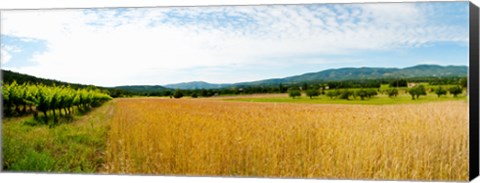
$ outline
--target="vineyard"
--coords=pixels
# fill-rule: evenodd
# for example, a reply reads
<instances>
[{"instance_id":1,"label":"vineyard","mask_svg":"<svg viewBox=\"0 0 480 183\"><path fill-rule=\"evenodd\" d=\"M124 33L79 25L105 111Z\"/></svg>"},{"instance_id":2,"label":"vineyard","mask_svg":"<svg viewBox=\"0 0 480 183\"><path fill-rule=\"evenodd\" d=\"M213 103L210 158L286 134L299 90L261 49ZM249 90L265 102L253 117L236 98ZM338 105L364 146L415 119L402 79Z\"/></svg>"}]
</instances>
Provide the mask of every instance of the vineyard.
<instances>
[{"instance_id":1,"label":"vineyard","mask_svg":"<svg viewBox=\"0 0 480 183\"><path fill-rule=\"evenodd\" d=\"M30 113L33 113L34 118L39 118L39 113L42 113L44 122L47 123L49 118L47 112L52 112L53 121L56 122L58 116L71 114L75 111L75 107L79 110L86 110L92 107L96 107L111 99L109 95L94 89L73 89L67 86L61 86L57 87L53 86L47 86L40 84L29 84L25 83L20 85L15 82L7 84L3 84L2 88L3 104L4 109L3 109L5 116L18 116Z\"/></svg>"}]
</instances>

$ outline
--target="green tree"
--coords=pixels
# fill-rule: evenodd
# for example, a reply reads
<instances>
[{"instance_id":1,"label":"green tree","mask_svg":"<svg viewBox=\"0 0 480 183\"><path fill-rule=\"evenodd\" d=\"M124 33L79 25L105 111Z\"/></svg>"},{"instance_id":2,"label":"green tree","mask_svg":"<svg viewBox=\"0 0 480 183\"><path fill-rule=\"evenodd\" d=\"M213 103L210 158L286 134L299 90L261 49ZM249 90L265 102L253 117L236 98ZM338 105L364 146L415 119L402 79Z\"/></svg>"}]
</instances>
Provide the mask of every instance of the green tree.
<instances>
[{"instance_id":1,"label":"green tree","mask_svg":"<svg viewBox=\"0 0 480 183\"><path fill-rule=\"evenodd\" d=\"M193 93L192 96L192 98L198 98L198 97L197 93Z\"/></svg>"},{"instance_id":2,"label":"green tree","mask_svg":"<svg viewBox=\"0 0 480 183\"><path fill-rule=\"evenodd\" d=\"M425 87L422 85L419 85L415 86L409 90L408 89L408 93L412 96L412 100L418 99L420 95L427 95Z\"/></svg>"},{"instance_id":3,"label":"green tree","mask_svg":"<svg viewBox=\"0 0 480 183\"><path fill-rule=\"evenodd\" d=\"M396 97L398 94L398 90L394 88L390 89L387 89L386 91L388 96L391 97Z\"/></svg>"},{"instance_id":4,"label":"green tree","mask_svg":"<svg viewBox=\"0 0 480 183\"><path fill-rule=\"evenodd\" d=\"M356 90L355 95L360 97L362 101L363 100L367 97L367 91L363 89L357 91Z\"/></svg>"},{"instance_id":5,"label":"green tree","mask_svg":"<svg viewBox=\"0 0 480 183\"><path fill-rule=\"evenodd\" d=\"M309 89L309 87L307 83L303 83L302 88L301 86L301 90L305 91Z\"/></svg>"},{"instance_id":6,"label":"green tree","mask_svg":"<svg viewBox=\"0 0 480 183\"><path fill-rule=\"evenodd\" d=\"M178 99L183 97L184 96L182 91L177 89L174 93L173 96L174 98Z\"/></svg>"},{"instance_id":7,"label":"green tree","mask_svg":"<svg viewBox=\"0 0 480 183\"><path fill-rule=\"evenodd\" d=\"M171 97L172 95L172 91L168 90L164 92L163 95L163 96L167 96Z\"/></svg>"},{"instance_id":8,"label":"green tree","mask_svg":"<svg viewBox=\"0 0 480 183\"><path fill-rule=\"evenodd\" d=\"M379 94L377 92L375 89L367 89L366 91L368 99L369 98L370 98Z\"/></svg>"},{"instance_id":9,"label":"green tree","mask_svg":"<svg viewBox=\"0 0 480 183\"><path fill-rule=\"evenodd\" d=\"M316 97L320 95L320 92L318 90L314 89L310 89L306 91L306 95L311 99L314 97Z\"/></svg>"},{"instance_id":10,"label":"green tree","mask_svg":"<svg viewBox=\"0 0 480 183\"><path fill-rule=\"evenodd\" d=\"M464 77L460 79L460 86L464 87L462 88L467 88L468 84L468 80L467 77Z\"/></svg>"},{"instance_id":11,"label":"green tree","mask_svg":"<svg viewBox=\"0 0 480 183\"><path fill-rule=\"evenodd\" d=\"M447 94L447 90L445 89L440 86L441 87L436 88L434 91L437 95L439 97L442 95L446 95Z\"/></svg>"},{"instance_id":12,"label":"green tree","mask_svg":"<svg viewBox=\"0 0 480 183\"><path fill-rule=\"evenodd\" d=\"M337 90L331 90L327 92L326 95L331 99L338 97L340 94L341 93Z\"/></svg>"},{"instance_id":13,"label":"green tree","mask_svg":"<svg viewBox=\"0 0 480 183\"><path fill-rule=\"evenodd\" d=\"M301 92L298 90L290 90L289 92L289 96L293 98L293 100L296 96L297 97L301 96Z\"/></svg>"},{"instance_id":14,"label":"green tree","mask_svg":"<svg viewBox=\"0 0 480 183\"><path fill-rule=\"evenodd\" d=\"M462 87L458 86L456 86L449 88L450 95L451 94L455 97L457 97L457 95L461 94L463 91Z\"/></svg>"},{"instance_id":15,"label":"green tree","mask_svg":"<svg viewBox=\"0 0 480 183\"><path fill-rule=\"evenodd\" d=\"M342 99L350 100L349 99L349 97L353 95L353 92L348 90L343 90L345 91L340 92L339 98Z\"/></svg>"},{"instance_id":16,"label":"green tree","mask_svg":"<svg viewBox=\"0 0 480 183\"><path fill-rule=\"evenodd\" d=\"M280 93L284 93L287 92L288 88L284 86L280 83L279 86L279 91Z\"/></svg>"}]
</instances>

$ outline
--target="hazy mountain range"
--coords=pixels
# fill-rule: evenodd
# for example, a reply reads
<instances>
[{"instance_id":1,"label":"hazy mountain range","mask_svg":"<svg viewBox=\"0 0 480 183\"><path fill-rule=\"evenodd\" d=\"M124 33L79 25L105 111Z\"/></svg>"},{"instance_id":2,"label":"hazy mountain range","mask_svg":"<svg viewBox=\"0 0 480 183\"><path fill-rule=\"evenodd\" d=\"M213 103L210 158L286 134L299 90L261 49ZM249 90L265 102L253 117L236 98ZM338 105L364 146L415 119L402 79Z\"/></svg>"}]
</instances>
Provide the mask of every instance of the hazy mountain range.
<instances>
[{"instance_id":1,"label":"hazy mountain range","mask_svg":"<svg viewBox=\"0 0 480 183\"><path fill-rule=\"evenodd\" d=\"M191 82L185 82L173 84L164 85L165 87L175 89L217 89L231 86L233 84L217 84L209 83L202 81L195 81Z\"/></svg>"},{"instance_id":2,"label":"hazy mountain range","mask_svg":"<svg viewBox=\"0 0 480 183\"><path fill-rule=\"evenodd\" d=\"M228 84L221 84L209 83L201 81L185 82L161 86L159 85L133 85L129 86L101 87L102 88L116 90L122 90L130 92L157 92L176 89L215 89L240 86L277 85L281 83L285 84L318 81L335 81L350 80L369 79L392 78L405 78L428 77L449 77L453 76L460 77L468 76L468 66L451 66L429 65L418 65L413 67L399 68L363 67L357 68L348 67L348 68L329 69L317 72L308 73L281 78L277 78L248 82L244 82ZM86 87L89 85L78 84L74 84L55 80L39 78L32 76L15 72L2 70L3 82L9 83L15 80L20 83L26 82L35 83L41 83L49 85L69 85L78 88Z\"/></svg>"},{"instance_id":3,"label":"hazy mountain range","mask_svg":"<svg viewBox=\"0 0 480 183\"><path fill-rule=\"evenodd\" d=\"M284 83L293 83L317 81L339 81L346 80L369 79L392 78L404 78L427 77L439 77L462 76L468 76L468 66L451 66L429 65L417 65L417 66L402 68L392 68L370 67L366 67L354 68L350 67L335 69L329 69L321 71L282 78L277 78L248 82L244 82L228 84L217 84L200 81L186 82L164 85L164 87L175 89L215 89L235 86L264 85L268 85Z\"/></svg>"}]
</instances>

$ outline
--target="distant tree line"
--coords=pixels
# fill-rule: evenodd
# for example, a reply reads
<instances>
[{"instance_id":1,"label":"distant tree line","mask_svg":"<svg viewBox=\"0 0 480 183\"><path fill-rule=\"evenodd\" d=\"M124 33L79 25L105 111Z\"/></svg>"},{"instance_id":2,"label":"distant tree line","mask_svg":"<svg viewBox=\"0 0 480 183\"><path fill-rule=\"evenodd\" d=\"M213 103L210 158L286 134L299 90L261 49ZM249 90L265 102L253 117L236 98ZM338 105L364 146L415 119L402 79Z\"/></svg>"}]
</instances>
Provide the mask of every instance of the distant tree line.
<instances>
[{"instance_id":1,"label":"distant tree line","mask_svg":"<svg viewBox=\"0 0 480 183\"><path fill-rule=\"evenodd\" d=\"M311 98L321 95L326 95L325 90L361 88L379 88L383 85L388 84L390 88L407 87L409 82L421 83L427 83L430 85L459 85L466 89L468 81L466 77L431 77L401 78L364 79L337 81L325 81L321 80L305 82L282 82L252 85L237 85L230 87L215 89L205 89L183 90L168 89L168 88L144 90L139 89L135 90L119 89L115 88L97 87L90 85L73 84L52 80L38 78L31 76L3 70L4 78L3 83L8 84L15 80L19 84L27 83L36 84L40 84L46 86L67 86L73 89L82 89L94 87L100 91L109 95L114 98L122 97L143 96L165 96L175 98L180 98L184 96L199 97L209 97L223 95L259 94L266 93L285 93L296 90L304 92ZM394 97L398 95L398 90L394 89L386 91L390 97ZM364 95L362 90L357 97L367 99L369 95ZM348 93L342 97L349 96Z\"/></svg>"},{"instance_id":2,"label":"distant tree line","mask_svg":"<svg viewBox=\"0 0 480 183\"><path fill-rule=\"evenodd\" d=\"M326 95L331 98L339 98L358 97L361 99L367 99L375 95L373 91L378 92L381 85L387 84L390 88L384 91L390 97L397 97L399 91L394 88L401 87L407 87L409 82L416 82L428 83L431 85L458 85L466 88L467 78L465 77L458 77L438 78L426 77L424 78L396 79L361 80L332 81L326 82L319 81L315 82L287 83L256 85L240 85L233 87L218 89L175 90L169 90L149 93L145 93L145 96L170 96L173 98L181 98L179 97L174 97L174 93L180 93L184 96L201 97L209 97L221 95L257 94L268 93L289 93L290 97L295 98L299 96L303 91L308 97L312 98L321 95ZM340 92L340 89L354 89L352 88L362 89L358 93ZM413 92L416 97L423 95L421 92ZM328 89L331 93L325 93Z\"/></svg>"}]
</instances>

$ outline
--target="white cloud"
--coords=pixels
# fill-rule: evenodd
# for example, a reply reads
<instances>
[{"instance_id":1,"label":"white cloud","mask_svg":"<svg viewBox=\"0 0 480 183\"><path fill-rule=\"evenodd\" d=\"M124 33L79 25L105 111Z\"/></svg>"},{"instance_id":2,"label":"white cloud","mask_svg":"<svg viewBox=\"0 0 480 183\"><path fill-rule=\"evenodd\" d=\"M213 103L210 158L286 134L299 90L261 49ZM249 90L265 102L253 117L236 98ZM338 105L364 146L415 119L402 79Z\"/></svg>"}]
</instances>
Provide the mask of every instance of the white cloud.
<instances>
[{"instance_id":1,"label":"white cloud","mask_svg":"<svg viewBox=\"0 0 480 183\"><path fill-rule=\"evenodd\" d=\"M21 49L15 46L6 45L2 45L0 49L1 57L1 64L3 65L7 63L11 60L12 56L12 53L16 53L21 52Z\"/></svg>"},{"instance_id":2,"label":"white cloud","mask_svg":"<svg viewBox=\"0 0 480 183\"><path fill-rule=\"evenodd\" d=\"M374 23L378 25L385 26L406 26L424 23L426 18L424 14L426 13L423 8L418 7L417 4L411 3L380 3L376 4L364 4L360 5L364 11L364 13L372 19Z\"/></svg>"},{"instance_id":3,"label":"white cloud","mask_svg":"<svg viewBox=\"0 0 480 183\"><path fill-rule=\"evenodd\" d=\"M174 71L197 67L207 67L264 63L275 67L275 60L265 58L270 56L281 57L289 57L306 54L348 54L356 51L369 50L387 50L402 47L417 47L429 43L440 41L467 42L468 36L463 28L430 24L421 9L414 4L361 4L308 7L304 6L257 6L188 8L122 9L121 13L113 9L105 9L81 11L76 10L9 11L2 14L2 34L30 39L47 40L47 51L33 56L34 66L21 67L18 71L44 77L74 82L111 86L126 84L162 84L182 81ZM2 58L9 58L2 46ZM228 21L224 20L225 16L234 17ZM131 78L138 78L142 80L135 80Z\"/></svg>"},{"instance_id":4,"label":"white cloud","mask_svg":"<svg viewBox=\"0 0 480 183\"><path fill-rule=\"evenodd\" d=\"M9 52L3 49L2 48L0 52L1 54L1 63L2 65L5 64L10 61L10 60L12 56L8 53Z\"/></svg>"}]
</instances>

